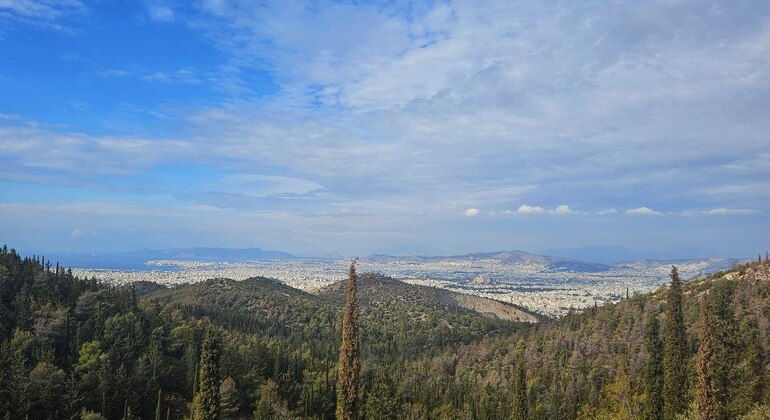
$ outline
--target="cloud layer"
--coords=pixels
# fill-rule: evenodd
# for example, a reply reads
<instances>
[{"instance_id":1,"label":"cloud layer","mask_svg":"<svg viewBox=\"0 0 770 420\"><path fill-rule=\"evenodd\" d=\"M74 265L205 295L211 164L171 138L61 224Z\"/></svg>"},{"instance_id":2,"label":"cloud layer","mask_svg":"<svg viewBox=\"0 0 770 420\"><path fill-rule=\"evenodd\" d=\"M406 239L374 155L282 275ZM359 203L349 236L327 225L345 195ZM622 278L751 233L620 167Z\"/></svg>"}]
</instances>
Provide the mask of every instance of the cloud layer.
<instances>
[{"instance_id":1,"label":"cloud layer","mask_svg":"<svg viewBox=\"0 0 770 420\"><path fill-rule=\"evenodd\" d=\"M376 5L326 1L316 2L291 1L260 4L243 0L210 0L187 5L171 2L146 2L138 15L163 28L184 28L191 44L217 49L219 62L202 70L193 62L173 62L159 69L133 64L129 57L114 56L114 65L87 72L97 82L115 82L162 92L157 107L143 106L136 122L113 125L106 116L102 125L72 127L23 116L0 120L0 177L6 181L87 190L101 203L100 193L119 194L125 205L152 200L181 208L214 208L238 213L243 220L280 215L273 228L292 237L299 219L307 232L346 232L326 237L364 242L368 231L397 242L417 226L457 230L471 218L518 224L516 217L483 218L484 214L558 215L617 220L616 216L764 217L770 209L770 158L766 134L770 129L770 5L762 1L708 4L695 1L606 4L598 1L537 3L495 0ZM68 27L77 16L101 17L97 4L16 0L0 2L0 21L14 22L17 32L47 26ZM447 247L455 250L476 234L459 232ZM200 106L212 86L225 97ZM173 100L182 91L197 105L180 105ZM68 229L84 238L91 229L79 224ZM25 203L26 196L4 195L3 202ZM93 109L100 106L86 96L74 99ZM588 228L577 233L587 242L606 240L589 236ZM79 36L88 39L90 28L82 24ZM544 225L555 242L562 234ZM488 238L479 235L472 243L482 246ZM15 77L0 67L0 78Z\"/></svg>"}]
</instances>

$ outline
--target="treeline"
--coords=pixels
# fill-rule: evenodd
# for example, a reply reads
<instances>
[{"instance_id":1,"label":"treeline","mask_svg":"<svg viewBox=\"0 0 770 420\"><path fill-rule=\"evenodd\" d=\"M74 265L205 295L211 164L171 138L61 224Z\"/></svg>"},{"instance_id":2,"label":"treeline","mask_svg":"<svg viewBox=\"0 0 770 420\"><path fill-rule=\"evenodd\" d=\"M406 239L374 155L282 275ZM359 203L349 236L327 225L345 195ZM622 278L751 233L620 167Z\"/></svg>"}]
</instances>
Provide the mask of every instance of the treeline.
<instances>
[{"instance_id":1,"label":"treeline","mask_svg":"<svg viewBox=\"0 0 770 420\"><path fill-rule=\"evenodd\" d=\"M182 306L140 300L133 288L113 288L91 279L80 279L40 258L21 256L4 246L0 253L0 418L23 419L109 418L122 419L182 418L189 415L201 392L216 387L222 418L251 417L257 407L262 407L260 418L274 418L271 414L277 412L333 418L335 410L335 376L336 350L326 349L335 344L324 344L315 349L307 342L299 345L292 335L257 316L245 317L239 309L215 312L210 319ZM216 375L205 376L205 363L215 364ZM207 352L213 348L218 356L211 358Z\"/></svg>"},{"instance_id":2,"label":"treeline","mask_svg":"<svg viewBox=\"0 0 770 420\"><path fill-rule=\"evenodd\" d=\"M683 285L676 271L672 271L672 282L655 293L630 297L619 303L592 309L554 321L540 323L513 336L490 337L438 358L428 358L415 362L417 366L435 366L425 378L442 376L437 363L452 367L451 379L455 384L472 383L477 394L475 406L453 403L448 407L424 408L423 414L431 418L448 411L456 418L597 419L735 419L756 412L757 418L768 418L770 395L767 349L770 335L770 262L764 260L743 265L729 271ZM521 403L520 378L522 368L526 376L526 403ZM443 397L423 401L442 401Z\"/></svg>"},{"instance_id":3,"label":"treeline","mask_svg":"<svg viewBox=\"0 0 770 420\"><path fill-rule=\"evenodd\" d=\"M764 260L683 285L675 274L672 283L653 294L633 296L615 304L532 325L489 319L476 314L429 305L420 306L420 300L379 299L359 308L360 371L357 375L352 419L414 419L735 418L766 409L770 392L767 352L770 332L770 263ZM154 291L110 287L93 279L81 279L39 257L24 257L4 246L0 254L0 418L72 419L283 418L332 419L337 415L339 350L343 319L341 300L313 296L268 279L218 280ZM359 284L359 290L366 287L365 277Z\"/></svg>"}]
</instances>

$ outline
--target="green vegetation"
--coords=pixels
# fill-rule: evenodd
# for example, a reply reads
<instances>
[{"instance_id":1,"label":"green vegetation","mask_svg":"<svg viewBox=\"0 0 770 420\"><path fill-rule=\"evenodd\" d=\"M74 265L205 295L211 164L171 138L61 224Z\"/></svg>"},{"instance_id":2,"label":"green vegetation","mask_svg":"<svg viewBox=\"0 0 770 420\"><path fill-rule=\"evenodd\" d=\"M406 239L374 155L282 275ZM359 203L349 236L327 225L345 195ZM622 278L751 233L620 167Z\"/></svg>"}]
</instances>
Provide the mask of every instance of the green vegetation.
<instances>
[{"instance_id":1,"label":"green vegetation","mask_svg":"<svg viewBox=\"0 0 770 420\"><path fill-rule=\"evenodd\" d=\"M355 266L355 260L350 264L347 290L345 296L345 303L343 312L342 333L342 339L339 352L336 418L344 420L352 420L357 417L358 409L358 386L360 371L360 352L361 342L358 324L358 310L356 301L357 287L357 278Z\"/></svg>"},{"instance_id":2,"label":"green vegetation","mask_svg":"<svg viewBox=\"0 0 770 420\"><path fill-rule=\"evenodd\" d=\"M686 331L682 306L682 283L675 266L671 272L671 283L668 291L665 311L664 348L664 399L664 418L673 418L687 409L689 397L688 392L689 388L688 373L689 360Z\"/></svg>"},{"instance_id":3,"label":"green vegetation","mask_svg":"<svg viewBox=\"0 0 770 420\"><path fill-rule=\"evenodd\" d=\"M652 294L631 296L621 302L534 324L518 323L486 316L453 304L443 294L374 275L357 275L360 372L350 418L475 419L671 418L668 413L679 412L683 418L765 418L769 403L767 350L770 344L770 263L764 260L685 284L672 272L672 285ZM166 290L147 283L134 288L114 288L91 279L80 279L39 257L23 257L5 247L0 250L0 418L70 419L189 418L334 418L337 412L339 363L346 291L349 280L312 295L261 277L238 282L219 278Z\"/></svg>"}]
</instances>

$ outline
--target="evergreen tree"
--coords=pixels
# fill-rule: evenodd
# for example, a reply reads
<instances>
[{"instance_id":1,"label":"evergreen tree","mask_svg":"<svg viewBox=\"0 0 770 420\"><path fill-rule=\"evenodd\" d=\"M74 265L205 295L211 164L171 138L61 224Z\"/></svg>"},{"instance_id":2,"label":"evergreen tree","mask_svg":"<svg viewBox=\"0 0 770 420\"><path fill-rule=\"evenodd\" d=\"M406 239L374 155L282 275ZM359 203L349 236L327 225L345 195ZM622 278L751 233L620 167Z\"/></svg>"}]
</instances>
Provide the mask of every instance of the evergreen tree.
<instances>
[{"instance_id":1,"label":"evergreen tree","mask_svg":"<svg viewBox=\"0 0 770 420\"><path fill-rule=\"evenodd\" d=\"M686 336L682 306L682 282L678 274L676 267L672 267L671 276L671 283L667 295L666 315L664 327L664 358L663 362L664 368L664 418L673 418L687 409L688 403L688 377L687 368L688 362Z\"/></svg>"},{"instance_id":2,"label":"evergreen tree","mask_svg":"<svg viewBox=\"0 0 770 420\"><path fill-rule=\"evenodd\" d=\"M716 368L717 388L717 397L721 410L720 414L721 418L732 418L736 416L731 412L733 407L729 402L735 399L735 394L739 387L738 381L740 380L738 373L739 357L745 350L738 337L738 326L735 320L732 305L734 291L732 283L721 282L713 286L709 296L711 327L717 360Z\"/></svg>"},{"instance_id":3,"label":"evergreen tree","mask_svg":"<svg viewBox=\"0 0 770 420\"><path fill-rule=\"evenodd\" d=\"M527 387L527 382L524 357L523 352L519 352L518 362L517 362L514 373L512 411L511 415L513 420L526 420L528 416Z\"/></svg>"},{"instance_id":4,"label":"evergreen tree","mask_svg":"<svg viewBox=\"0 0 770 420\"><path fill-rule=\"evenodd\" d=\"M653 316L649 321L645 329L645 347L648 355L648 359L644 371L644 387L647 397L645 411L645 418L648 420L662 420L664 403L663 398L663 343L660 336L660 328L657 316Z\"/></svg>"},{"instance_id":5,"label":"evergreen tree","mask_svg":"<svg viewBox=\"0 0 770 420\"><path fill-rule=\"evenodd\" d=\"M748 398L755 403L762 401L765 391L764 371L766 366L764 358L764 353L761 340L758 329L754 323L750 331L750 336L748 345L747 364L749 376L747 383L748 389L746 393Z\"/></svg>"},{"instance_id":6,"label":"evergreen tree","mask_svg":"<svg viewBox=\"0 0 770 420\"><path fill-rule=\"evenodd\" d=\"M235 418L239 408L236 384L233 378L229 376L222 381L219 391L220 397L220 411L222 418L226 420Z\"/></svg>"},{"instance_id":7,"label":"evergreen tree","mask_svg":"<svg viewBox=\"0 0 770 420\"><path fill-rule=\"evenodd\" d=\"M291 414L285 402L278 393L278 386L271 378L260 387L258 393L258 397L253 415L256 420L268 420L285 418L289 418Z\"/></svg>"},{"instance_id":8,"label":"evergreen tree","mask_svg":"<svg viewBox=\"0 0 770 420\"><path fill-rule=\"evenodd\" d=\"M719 400L719 381L716 369L719 362L717 344L712 329L712 320L709 306L704 297L700 307L699 339L700 343L696 359L696 374L697 378L695 403L699 420L715 420L723 417L723 409Z\"/></svg>"},{"instance_id":9,"label":"evergreen tree","mask_svg":"<svg viewBox=\"0 0 770 420\"><path fill-rule=\"evenodd\" d=\"M162 392L160 388L159 387L158 391L156 407L155 414L155 420L162 420L161 416L162 410Z\"/></svg>"},{"instance_id":10,"label":"evergreen tree","mask_svg":"<svg viewBox=\"0 0 770 420\"><path fill-rule=\"evenodd\" d=\"M206 332L202 346L198 376L197 391L193 400L192 414L194 420L217 420L219 416L219 390L220 384L219 369L220 347L219 342L213 331L210 329Z\"/></svg>"},{"instance_id":11,"label":"evergreen tree","mask_svg":"<svg viewBox=\"0 0 770 420\"><path fill-rule=\"evenodd\" d=\"M359 355L360 351L360 341L358 321L358 310L356 301L357 283L355 260L350 263L347 289L345 299L342 329L342 340L339 353L336 416L338 420L348 420L355 419L358 413L357 400L360 365Z\"/></svg>"}]
</instances>

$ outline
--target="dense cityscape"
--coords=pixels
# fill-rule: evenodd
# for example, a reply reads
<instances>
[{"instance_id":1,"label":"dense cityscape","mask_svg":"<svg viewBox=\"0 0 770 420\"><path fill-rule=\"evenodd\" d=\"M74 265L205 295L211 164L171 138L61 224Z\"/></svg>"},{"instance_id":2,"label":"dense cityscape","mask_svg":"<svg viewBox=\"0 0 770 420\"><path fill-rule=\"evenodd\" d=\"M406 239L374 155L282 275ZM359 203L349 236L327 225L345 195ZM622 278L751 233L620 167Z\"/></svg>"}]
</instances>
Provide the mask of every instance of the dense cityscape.
<instances>
[{"instance_id":1,"label":"dense cityscape","mask_svg":"<svg viewBox=\"0 0 770 420\"><path fill-rule=\"evenodd\" d=\"M693 278L729 267L735 261L721 258L670 262L662 261L644 261L607 266L602 271L569 271L559 270L542 261L528 261L521 263L509 263L496 258L457 258L447 257L419 261L409 258L365 259L360 262L360 271L381 273L414 284L434 287L481 296L519 305L547 316L559 316L569 312L619 300L627 294L642 293L654 290L667 281L672 264L676 264L684 278ZM292 287L311 292L345 278L349 259L293 259L270 261L222 262L159 260L146 262L147 270L109 270L75 269L73 273L79 276L95 277L109 283L121 285L139 281L150 281L169 286L202 281L211 278L228 278L238 280L259 276L277 279Z\"/></svg>"}]
</instances>

